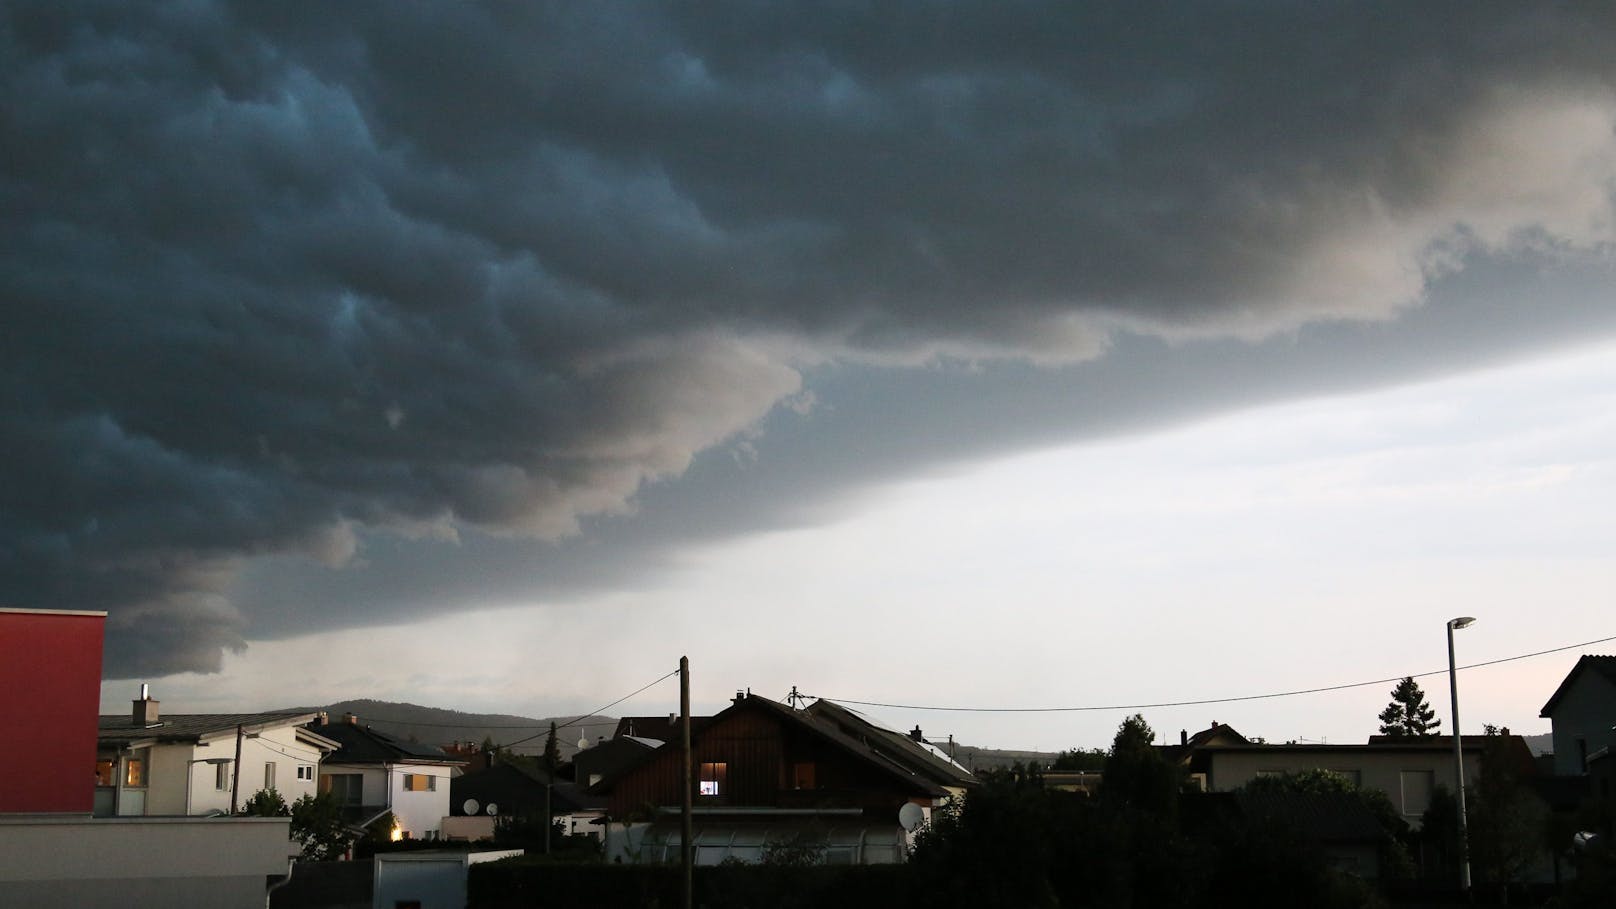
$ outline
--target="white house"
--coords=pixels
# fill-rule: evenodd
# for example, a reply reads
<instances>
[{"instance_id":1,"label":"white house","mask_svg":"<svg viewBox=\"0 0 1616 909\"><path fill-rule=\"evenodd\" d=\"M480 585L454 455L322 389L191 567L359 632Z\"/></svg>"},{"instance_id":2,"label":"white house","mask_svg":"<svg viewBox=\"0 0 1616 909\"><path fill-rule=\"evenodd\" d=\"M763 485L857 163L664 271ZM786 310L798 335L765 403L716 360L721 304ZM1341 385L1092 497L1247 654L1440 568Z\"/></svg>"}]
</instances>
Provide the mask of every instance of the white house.
<instances>
[{"instance_id":1,"label":"white house","mask_svg":"<svg viewBox=\"0 0 1616 909\"><path fill-rule=\"evenodd\" d=\"M322 713L314 720L311 730L341 746L320 765L319 789L331 793L343 807L345 816L354 824L365 824L390 811L394 817L394 838L439 839L443 820L450 812L450 779L464 762L451 758L435 746L402 741L359 724L358 718L348 713L340 723L328 723Z\"/></svg>"},{"instance_id":2,"label":"white house","mask_svg":"<svg viewBox=\"0 0 1616 909\"><path fill-rule=\"evenodd\" d=\"M262 789L275 789L289 805L302 796L316 794L320 761L339 746L305 726L318 715L313 713L191 714L160 716L159 702L143 693L128 716L103 716L98 719L94 814L98 816L189 816L230 813Z\"/></svg>"}]
</instances>

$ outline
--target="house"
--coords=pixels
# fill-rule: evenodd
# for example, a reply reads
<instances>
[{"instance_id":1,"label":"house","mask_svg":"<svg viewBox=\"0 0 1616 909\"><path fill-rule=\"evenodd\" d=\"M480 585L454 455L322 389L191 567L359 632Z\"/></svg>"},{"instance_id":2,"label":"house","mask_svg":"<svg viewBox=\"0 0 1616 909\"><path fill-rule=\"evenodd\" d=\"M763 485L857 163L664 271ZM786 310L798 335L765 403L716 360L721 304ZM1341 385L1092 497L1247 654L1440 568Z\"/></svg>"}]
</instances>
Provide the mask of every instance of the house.
<instances>
[{"instance_id":1,"label":"house","mask_svg":"<svg viewBox=\"0 0 1616 909\"><path fill-rule=\"evenodd\" d=\"M0 608L0 689L6 729L27 731L27 747L13 745L0 750L0 813L28 812L90 814L93 794L82 772L95 756L95 718L98 708L105 612Z\"/></svg>"},{"instance_id":2,"label":"house","mask_svg":"<svg viewBox=\"0 0 1616 909\"><path fill-rule=\"evenodd\" d=\"M1341 775L1358 786L1383 791L1406 822L1418 829L1435 787L1439 785L1451 792L1456 791L1453 737L1433 736L1414 739L1383 739L1364 744L1226 744L1201 746L1190 760L1205 768L1206 789L1217 793L1237 790L1256 777L1325 770ZM1463 736L1462 749L1466 781L1476 780L1487 736ZM1509 747L1523 755L1527 766L1531 765L1530 751L1518 735Z\"/></svg>"},{"instance_id":3,"label":"house","mask_svg":"<svg viewBox=\"0 0 1616 909\"><path fill-rule=\"evenodd\" d=\"M97 816L185 816L232 814L259 790L275 789L288 804L317 792L317 773L323 757L336 750L338 744L304 727L317 715L310 712L160 715L160 703L142 686L141 698L134 700L130 715L98 717L93 814Z\"/></svg>"},{"instance_id":4,"label":"house","mask_svg":"<svg viewBox=\"0 0 1616 909\"><path fill-rule=\"evenodd\" d=\"M403 741L360 724L358 716L346 713L341 722L331 723L321 713L308 726L313 732L336 743L338 747L319 767L318 791L331 793L342 807L349 822L362 827L389 812L394 816L394 838L439 839L444 818L450 814L450 779L465 762L451 757L435 746Z\"/></svg>"},{"instance_id":5,"label":"house","mask_svg":"<svg viewBox=\"0 0 1616 909\"><path fill-rule=\"evenodd\" d=\"M588 794L581 784L561 778L550 779L542 769L522 761L501 761L454 778L450 784L450 816L445 823L456 829L478 830L482 836L468 835L460 838L472 839L492 836L495 823L521 823L540 830L547 819L560 820L564 833L601 836L600 824L595 823L604 813L606 798ZM484 823L481 828L474 828L468 821L480 817Z\"/></svg>"},{"instance_id":6,"label":"house","mask_svg":"<svg viewBox=\"0 0 1616 909\"><path fill-rule=\"evenodd\" d=\"M104 613L62 610L0 609L0 681L7 696L0 698L0 727L28 731L28 747L0 749L7 780L23 785L0 784L0 906L87 909L130 906L252 907L265 905L268 891L286 879L297 848L290 840L290 818L93 816L96 782L85 772L96 758Z\"/></svg>"},{"instance_id":7,"label":"house","mask_svg":"<svg viewBox=\"0 0 1616 909\"><path fill-rule=\"evenodd\" d=\"M1554 773L1563 776L1576 776L1588 772L1590 760L1596 752L1616 746L1616 655L1582 655L1541 710L1540 716L1551 720L1554 751Z\"/></svg>"},{"instance_id":8,"label":"house","mask_svg":"<svg viewBox=\"0 0 1616 909\"><path fill-rule=\"evenodd\" d=\"M1230 726L1214 720L1209 727L1190 735L1187 730L1181 730L1179 745L1155 746L1167 761L1184 769L1186 784L1199 791L1210 791L1208 779L1210 769L1206 755L1206 748L1257 744L1248 739Z\"/></svg>"},{"instance_id":9,"label":"house","mask_svg":"<svg viewBox=\"0 0 1616 909\"><path fill-rule=\"evenodd\" d=\"M814 850L830 863L869 864L901 862L907 853L909 834L937 808L975 784L973 776L923 739L918 730L908 734L889 729L845 707L822 700L808 709L798 709L749 693L738 693L732 704L692 733L694 844L697 864L716 864L727 859L758 862L774 846ZM590 790L607 796L611 822L607 850L610 858L657 862L677 859L679 854L682 748L665 745Z\"/></svg>"}]
</instances>

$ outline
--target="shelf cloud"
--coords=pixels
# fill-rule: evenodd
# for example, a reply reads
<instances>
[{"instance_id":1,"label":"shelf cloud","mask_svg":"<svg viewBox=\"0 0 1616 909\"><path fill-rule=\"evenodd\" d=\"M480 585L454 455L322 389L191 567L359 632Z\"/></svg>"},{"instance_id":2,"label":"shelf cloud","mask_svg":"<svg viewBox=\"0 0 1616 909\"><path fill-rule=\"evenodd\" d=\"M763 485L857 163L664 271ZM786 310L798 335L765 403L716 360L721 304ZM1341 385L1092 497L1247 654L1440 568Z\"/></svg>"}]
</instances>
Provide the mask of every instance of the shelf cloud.
<instances>
[{"instance_id":1,"label":"shelf cloud","mask_svg":"<svg viewBox=\"0 0 1616 909\"><path fill-rule=\"evenodd\" d=\"M1264 340L1318 322L1392 321L1423 303L1432 284L1486 261L1527 260L1537 267L1611 258L1616 180L1616 14L1604 7L1427 5L1382 10L1215 4L1108 12L1055 4L116 4L10 3L0 22L0 232L6 483L0 499L0 578L13 604L109 610L109 675L215 670L249 624L230 588L246 561L284 553L347 564L370 532L451 539L463 531L558 540L594 517L630 513L646 483L681 476L699 453L742 438L781 407L812 412L814 370L844 364L903 370L947 362L1059 367L1113 355L1121 338Z\"/></svg>"}]
</instances>

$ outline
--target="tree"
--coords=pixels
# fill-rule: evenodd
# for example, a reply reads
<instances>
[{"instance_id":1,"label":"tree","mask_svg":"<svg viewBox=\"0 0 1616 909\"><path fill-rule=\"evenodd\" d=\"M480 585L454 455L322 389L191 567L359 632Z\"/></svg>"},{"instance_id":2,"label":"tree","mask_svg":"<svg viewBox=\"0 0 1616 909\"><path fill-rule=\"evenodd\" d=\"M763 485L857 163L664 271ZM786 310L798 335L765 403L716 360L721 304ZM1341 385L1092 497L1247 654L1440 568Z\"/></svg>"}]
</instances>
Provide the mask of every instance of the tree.
<instances>
[{"instance_id":1,"label":"tree","mask_svg":"<svg viewBox=\"0 0 1616 909\"><path fill-rule=\"evenodd\" d=\"M315 795L304 795L291 806L291 836L301 846L301 858L310 861L331 861L341 858L347 850L351 838L349 830L342 818L340 805L328 792Z\"/></svg>"},{"instance_id":2,"label":"tree","mask_svg":"<svg viewBox=\"0 0 1616 909\"><path fill-rule=\"evenodd\" d=\"M287 816L291 813L283 797L274 788L260 790L245 801L240 810L241 815L256 817L282 817Z\"/></svg>"},{"instance_id":3,"label":"tree","mask_svg":"<svg viewBox=\"0 0 1616 909\"><path fill-rule=\"evenodd\" d=\"M1515 738L1495 732L1487 736L1479 779L1467 791L1469 829L1468 834L1472 863L1478 879L1506 887L1521 880L1536 862L1541 860L1547 839L1548 819L1546 805L1520 780L1521 764L1530 761L1522 749L1513 748Z\"/></svg>"},{"instance_id":4,"label":"tree","mask_svg":"<svg viewBox=\"0 0 1616 909\"><path fill-rule=\"evenodd\" d=\"M1425 700L1425 695L1411 676L1401 680L1391 693L1393 699L1379 715L1381 734L1394 738L1418 738L1435 736L1441 723Z\"/></svg>"},{"instance_id":5,"label":"tree","mask_svg":"<svg viewBox=\"0 0 1616 909\"><path fill-rule=\"evenodd\" d=\"M1114 806L1135 809L1172 825L1175 821L1180 782L1178 769L1167 761L1154 746L1155 733L1139 713L1121 722L1104 766L1099 796L1102 803Z\"/></svg>"},{"instance_id":6,"label":"tree","mask_svg":"<svg viewBox=\"0 0 1616 909\"><path fill-rule=\"evenodd\" d=\"M542 759L542 764L547 774L553 777L561 762L559 746L557 724L552 720L546 741Z\"/></svg>"},{"instance_id":7,"label":"tree","mask_svg":"<svg viewBox=\"0 0 1616 909\"><path fill-rule=\"evenodd\" d=\"M1097 748L1087 750L1074 748L1060 752L1049 768L1053 771L1076 772L1102 772L1107 756L1107 751Z\"/></svg>"}]
</instances>

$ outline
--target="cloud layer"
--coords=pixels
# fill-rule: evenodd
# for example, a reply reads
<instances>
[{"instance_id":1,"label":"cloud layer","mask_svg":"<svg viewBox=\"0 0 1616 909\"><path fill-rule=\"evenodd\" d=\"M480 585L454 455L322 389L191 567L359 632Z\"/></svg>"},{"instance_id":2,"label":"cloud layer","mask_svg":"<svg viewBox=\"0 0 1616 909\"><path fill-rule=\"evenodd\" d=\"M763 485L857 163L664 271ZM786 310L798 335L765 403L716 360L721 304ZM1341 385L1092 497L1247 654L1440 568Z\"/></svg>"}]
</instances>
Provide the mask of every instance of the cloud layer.
<instances>
[{"instance_id":1,"label":"cloud layer","mask_svg":"<svg viewBox=\"0 0 1616 909\"><path fill-rule=\"evenodd\" d=\"M1381 15L1282 6L1082 14L1060 4L692 5L106 4L12 3L0 28L0 142L9 150L0 190L0 286L5 296L3 432L10 480L0 494L0 580L15 604L110 609L109 673L129 674L215 668L246 622L224 592L245 558L294 552L342 564L364 531L451 537L460 529L557 539L591 516L627 512L647 481L681 474L696 454L745 432L784 401L808 406L805 371L820 364L1019 360L1054 366L1100 356L1122 335L1261 338L1319 320L1389 319L1420 302L1430 284L1481 259L1529 255L1540 263L1610 255L1616 170L1616 24L1608 10L1424 8Z\"/></svg>"}]
</instances>

